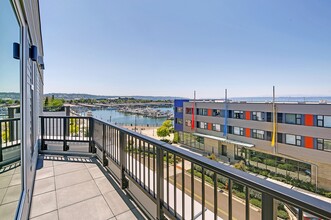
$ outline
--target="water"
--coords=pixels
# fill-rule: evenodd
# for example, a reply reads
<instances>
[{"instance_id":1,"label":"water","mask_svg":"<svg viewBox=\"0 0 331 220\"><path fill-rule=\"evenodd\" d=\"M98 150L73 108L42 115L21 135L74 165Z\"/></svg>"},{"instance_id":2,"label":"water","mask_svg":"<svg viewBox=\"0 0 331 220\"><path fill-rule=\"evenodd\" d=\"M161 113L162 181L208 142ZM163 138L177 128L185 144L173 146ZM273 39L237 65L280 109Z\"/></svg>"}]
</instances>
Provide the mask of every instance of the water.
<instances>
[{"instance_id":1,"label":"water","mask_svg":"<svg viewBox=\"0 0 331 220\"><path fill-rule=\"evenodd\" d=\"M134 126L135 124L139 126L139 125L146 126L159 126L168 118L154 118L146 117L139 115L128 114L120 112L116 110L110 110L104 109L106 110L96 110L92 111L93 117L104 120L109 121L111 117L111 122L116 123L122 125L130 125ZM173 112L173 108L154 108L162 111L166 111L168 110L172 112Z\"/></svg>"}]
</instances>

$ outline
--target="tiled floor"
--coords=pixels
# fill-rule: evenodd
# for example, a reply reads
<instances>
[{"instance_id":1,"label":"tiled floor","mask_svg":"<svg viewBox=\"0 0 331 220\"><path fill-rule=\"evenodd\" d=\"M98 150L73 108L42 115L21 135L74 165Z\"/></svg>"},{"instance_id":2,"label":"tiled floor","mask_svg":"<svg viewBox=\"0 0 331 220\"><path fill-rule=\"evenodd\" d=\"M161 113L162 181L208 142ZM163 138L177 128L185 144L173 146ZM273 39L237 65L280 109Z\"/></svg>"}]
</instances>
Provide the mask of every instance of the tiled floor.
<instances>
[{"instance_id":1,"label":"tiled floor","mask_svg":"<svg viewBox=\"0 0 331 220\"><path fill-rule=\"evenodd\" d=\"M97 219L105 219L118 220L123 219L127 220L132 219L146 219L136 207L132 200L125 194L111 177L98 162L95 158L67 156L61 156L41 155L38 161L35 185L30 216L30 220L38 220L45 219L49 220L56 219L62 220L71 219L84 219L88 220Z\"/></svg>"},{"instance_id":2,"label":"tiled floor","mask_svg":"<svg viewBox=\"0 0 331 220\"><path fill-rule=\"evenodd\" d=\"M6 220L10 220L14 219L16 211L22 188L21 185L21 167L19 162L18 162L7 165L0 169L0 219Z\"/></svg>"}]
</instances>

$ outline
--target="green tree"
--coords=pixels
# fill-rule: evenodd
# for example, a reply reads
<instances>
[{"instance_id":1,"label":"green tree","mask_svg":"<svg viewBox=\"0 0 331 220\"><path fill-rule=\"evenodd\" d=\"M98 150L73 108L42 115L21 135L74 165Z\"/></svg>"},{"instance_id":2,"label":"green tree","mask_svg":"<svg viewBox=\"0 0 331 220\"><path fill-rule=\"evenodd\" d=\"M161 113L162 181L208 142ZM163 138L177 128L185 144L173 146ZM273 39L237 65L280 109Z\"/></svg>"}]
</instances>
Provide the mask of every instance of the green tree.
<instances>
[{"instance_id":1,"label":"green tree","mask_svg":"<svg viewBox=\"0 0 331 220\"><path fill-rule=\"evenodd\" d=\"M170 134L169 128L166 127L162 125L162 126L157 129L157 134L159 137L163 137L163 138L171 135Z\"/></svg>"},{"instance_id":2,"label":"green tree","mask_svg":"<svg viewBox=\"0 0 331 220\"><path fill-rule=\"evenodd\" d=\"M174 135L173 139L173 143L179 143L179 136L178 132L175 132Z\"/></svg>"},{"instance_id":3,"label":"green tree","mask_svg":"<svg viewBox=\"0 0 331 220\"><path fill-rule=\"evenodd\" d=\"M44 106L47 107L49 104L49 97L46 97L45 100Z\"/></svg>"}]
</instances>

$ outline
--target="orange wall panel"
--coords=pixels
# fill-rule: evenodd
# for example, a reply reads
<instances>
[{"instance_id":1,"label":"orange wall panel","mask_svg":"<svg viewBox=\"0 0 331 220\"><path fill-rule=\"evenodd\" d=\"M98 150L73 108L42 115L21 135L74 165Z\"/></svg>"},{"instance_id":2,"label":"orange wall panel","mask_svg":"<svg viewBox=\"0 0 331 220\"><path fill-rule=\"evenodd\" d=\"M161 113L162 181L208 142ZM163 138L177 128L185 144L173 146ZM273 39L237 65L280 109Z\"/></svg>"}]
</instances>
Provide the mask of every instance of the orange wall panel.
<instances>
[{"instance_id":1,"label":"orange wall panel","mask_svg":"<svg viewBox=\"0 0 331 220\"><path fill-rule=\"evenodd\" d=\"M305 125L308 126L313 126L314 124L314 119L313 115L309 114L306 114L305 117Z\"/></svg>"},{"instance_id":2,"label":"orange wall panel","mask_svg":"<svg viewBox=\"0 0 331 220\"><path fill-rule=\"evenodd\" d=\"M307 137L306 135L305 140L305 147L308 148L314 148L313 138L311 137Z\"/></svg>"},{"instance_id":3,"label":"orange wall panel","mask_svg":"<svg viewBox=\"0 0 331 220\"><path fill-rule=\"evenodd\" d=\"M250 120L250 115L251 117L250 111L246 111L245 114L245 116L246 120Z\"/></svg>"},{"instance_id":4,"label":"orange wall panel","mask_svg":"<svg viewBox=\"0 0 331 220\"><path fill-rule=\"evenodd\" d=\"M246 135L245 133L246 137L250 137L250 128L246 128L245 131Z\"/></svg>"},{"instance_id":5,"label":"orange wall panel","mask_svg":"<svg viewBox=\"0 0 331 220\"><path fill-rule=\"evenodd\" d=\"M212 124L210 123L208 123L208 130L212 130Z\"/></svg>"},{"instance_id":6,"label":"orange wall panel","mask_svg":"<svg viewBox=\"0 0 331 220\"><path fill-rule=\"evenodd\" d=\"M212 109L208 109L208 116L212 116Z\"/></svg>"}]
</instances>

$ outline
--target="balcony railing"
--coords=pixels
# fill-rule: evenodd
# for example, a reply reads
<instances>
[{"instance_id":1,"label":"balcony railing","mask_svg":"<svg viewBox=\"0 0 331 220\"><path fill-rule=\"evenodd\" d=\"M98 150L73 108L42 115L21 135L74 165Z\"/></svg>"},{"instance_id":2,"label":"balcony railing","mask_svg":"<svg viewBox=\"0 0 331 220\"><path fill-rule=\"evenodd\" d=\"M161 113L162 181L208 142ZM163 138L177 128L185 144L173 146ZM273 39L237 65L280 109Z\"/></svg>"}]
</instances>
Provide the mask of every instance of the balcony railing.
<instances>
[{"instance_id":1,"label":"balcony railing","mask_svg":"<svg viewBox=\"0 0 331 220\"><path fill-rule=\"evenodd\" d=\"M164 216L174 219L275 219L280 206L287 213L300 220L310 216L315 216L321 219L331 219L331 204L257 177L231 167L206 158L154 139L123 128L107 122L88 117L47 117L41 116L41 152L47 152L50 145L56 142L61 142L62 146L61 151L71 151L71 143L78 142L88 142L87 152L96 154L103 164L111 172L122 188L126 190L148 214L152 218L164 220Z\"/></svg>"},{"instance_id":2,"label":"balcony railing","mask_svg":"<svg viewBox=\"0 0 331 220\"><path fill-rule=\"evenodd\" d=\"M18 118L13 118L9 119L1 119L0 122L0 145L1 143L0 150L0 166L14 161L19 160L20 156L19 146L20 144L20 119Z\"/></svg>"}]
</instances>

